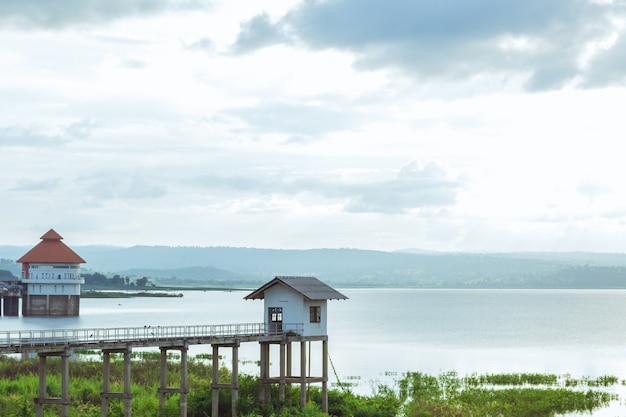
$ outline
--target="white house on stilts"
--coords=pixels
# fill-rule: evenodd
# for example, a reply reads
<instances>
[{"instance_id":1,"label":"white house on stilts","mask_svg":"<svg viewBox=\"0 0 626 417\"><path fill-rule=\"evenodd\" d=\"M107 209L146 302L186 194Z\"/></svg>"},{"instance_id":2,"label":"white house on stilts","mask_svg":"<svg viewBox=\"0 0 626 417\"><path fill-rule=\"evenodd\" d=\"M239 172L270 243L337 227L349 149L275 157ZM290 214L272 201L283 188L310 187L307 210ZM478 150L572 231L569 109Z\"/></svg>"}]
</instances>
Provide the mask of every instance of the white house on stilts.
<instances>
[{"instance_id":1,"label":"white house on stilts","mask_svg":"<svg viewBox=\"0 0 626 417\"><path fill-rule=\"evenodd\" d=\"M261 385L260 400L268 402L271 384L279 383L279 395L283 400L285 396L285 384L300 383L300 406L306 405L306 385L312 383L322 383L322 410L328 412L328 346L327 323L327 301L332 299L345 300L347 297L314 277L286 276L278 276L244 298L248 300L264 299L264 322L268 337L266 341L260 340L261 355L260 360L260 379ZM307 361L307 343L311 355L311 342L322 342L321 376L310 376L310 356ZM279 344L279 376L270 377L270 348L272 344ZM292 360L293 352L292 345L295 341L300 343L299 375L292 373ZM270 336L281 333L285 336L279 341Z\"/></svg>"}]
</instances>

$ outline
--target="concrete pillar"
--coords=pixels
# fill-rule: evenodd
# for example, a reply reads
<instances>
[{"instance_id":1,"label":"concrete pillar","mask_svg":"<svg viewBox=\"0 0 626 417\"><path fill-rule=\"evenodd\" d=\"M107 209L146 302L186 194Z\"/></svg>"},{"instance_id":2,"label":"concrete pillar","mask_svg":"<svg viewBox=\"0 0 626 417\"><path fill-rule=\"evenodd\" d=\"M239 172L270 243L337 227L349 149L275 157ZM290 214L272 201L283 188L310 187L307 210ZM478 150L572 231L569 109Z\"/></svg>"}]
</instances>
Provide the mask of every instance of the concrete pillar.
<instances>
[{"instance_id":1,"label":"concrete pillar","mask_svg":"<svg viewBox=\"0 0 626 417\"><path fill-rule=\"evenodd\" d=\"M167 348L160 348L160 378L159 401L159 407L162 411L165 406L166 399L167 379Z\"/></svg>"},{"instance_id":2,"label":"concrete pillar","mask_svg":"<svg viewBox=\"0 0 626 417\"><path fill-rule=\"evenodd\" d=\"M268 403L270 394L269 389L269 384L268 380L269 376L269 368L270 364L269 357L269 343L265 342L260 342L260 369L259 392L259 401L263 403Z\"/></svg>"},{"instance_id":3,"label":"concrete pillar","mask_svg":"<svg viewBox=\"0 0 626 417\"><path fill-rule=\"evenodd\" d=\"M124 417L131 417L132 409L131 379L131 353L130 348L124 351Z\"/></svg>"},{"instance_id":4,"label":"concrete pillar","mask_svg":"<svg viewBox=\"0 0 626 417\"><path fill-rule=\"evenodd\" d=\"M46 397L46 363L47 357L44 355L39 355L39 393L38 398L35 399L35 407L36 417L43 417L43 404L42 400Z\"/></svg>"},{"instance_id":5,"label":"concrete pillar","mask_svg":"<svg viewBox=\"0 0 626 417\"><path fill-rule=\"evenodd\" d=\"M307 350L305 341L301 341L300 345L300 403L301 407L305 407L306 403L306 380L307 382L306 374L307 370L306 366L306 362Z\"/></svg>"},{"instance_id":6,"label":"concrete pillar","mask_svg":"<svg viewBox=\"0 0 626 417\"><path fill-rule=\"evenodd\" d=\"M48 353L39 353L39 386L38 397L34 398L35 408L35 413L36 417L43 417L44 413L44 404L61 404L61 417L69 417L69 406L70 402L69 395L69 349L62 352ZM61 356L61 398L47 397L46 375L47 371L47 356Z\"/></svg>"},{"instance_id":7,"label":"concrete pillar","mask_svg":"<svg viewBox=\"0 0 626 417\"><path fill-rule=\"evenodd\" d=\"M160 348L160 388L158 389L159 399L159 407L162 413L166 403L166 395L169 393L178 393L180 397L179 402L179 411L181 417L187 417L187 399L188 387L187 356L188 346L181 346L183 347L169 348L164 347ZM169 388L167 380L167 353L169 349L176 349L181 351L180 374L180 388Z\"/></svg>"},{"instance_id":8,"label":"concrete pillar","mask_svg":"<svg viewBox=\"0 0 626 417\"><path fill-rule=\"evenodd\" d=\"M109 407L109 398L108 394L110 393L110 351L103 351L103 390L101 394L101 417L108 417Z\"/></svg>"},{"instance_id":9,"label":"concrete pillar","mask_svg":"<svg viewBox=\"0 0 626 417\"><path fill-rule=\"evenodd\" d=\"M11 316L15 317L19 315L19 299L20 299L19 295L10 295L10 291L9 294L4 296L4 305L2 310L4 315L8 317Z\"/></svg>"},{"instance_id":10,"label":"concrete pillar","mask_svg":"<svg viewBox=\"0 0 626 417\"><path fill-rule=\"evenodd\" d=\"M108 417L109 413L110 398L119 398L124 400L124 417L131 417L132 411L131 375L131 348L129 347L124 349L103 350L103 392L101 393L102 405L101 413L102 417ZM124 392L110 392L110 353L123 353L124 357Z\"/></svg>"},{"instance_id":11,"label":"concrete pillar","mask_svg":"<svg viewBox=\"0 0 626 417\"><path fill-rule=\"evenodd\" d=\"M322 341L323 345L322 346L322 404L322 411L328 414L328 339Z\"/></svg>"},{"instance_id":12,"label":"concrete pillar","mask_svg":"<svg viewBox=\"0 0 626 417\"><path fill-rule=\"evenodd\" d=\"M30 297L26 291L28 291L25 289L22 294L22 316L29 316L29 312L28 308L30 301Z\"/></svg>"},{"instance_id":13,"label":"concrete pillar","mask_svg":"<svg viewBox=\"0 0 626 417\"><path fill-rule=\"evenodd\" d=\"M292 344L290 341L287 345L286 358L286 367L287 365L286 372L286 376L290 378L291 377L293 376L292 369L292 357L293 359L292 350Z\"/></svg>"},{"instance_id":14,"label":"concrete pillar","mask_svg":"<svg viewBox=\"0 0 626 417\"><path fill-rule=\"evenodd\" d=\"M238 343L232 346L232 373L231 396L231 403L232 417L236 417L237 413L237 405L239 385L238 382L238 349L239 345Z\"/></svg>"},{"instance_id":15,"label":"concrete pillar","mask_svg":"<svg viewBox=\"0 0 626 417\"><path fill-rule=\"evenodd\" d=\"M219 399L219 345L212 345L212 412L211 417L219 417L219 403L218 405Z\"/></svg>"},{"instance_id":16,"label":"concrete pillar","mask_svg":"<svg viewBox=\"0 0 626 417\"><path fill-rule=\"evenodd\" d=\"M69 417L69 405L70 401L69 396L69 351L65 351L61 356L61 398L62 404L61 417Z\"/></svg>"},{"instance_id":17,"label":"concrete pillar","mask_svg":"<svg viewBox=\"0 0 626 417\"><path fill-rule=\"evenodd\" d=\"M286 364L286 343L281 341L280 346L280 356L279 363L280 367L279 384L279 399L284 402L285 396Z\"/></svg>"},{"instance_id":18,"label":"concrete pillar","mask_svg":"<svg viewBox=\"0 0 626 417\"><path fill-rule=\"evenodd\" d=\"M212 417L218 417L219 409L219 388L226 388L231 390L231 415L235 417L237 412L237 405L239 385L238 380L238 353L239 343L219 345L212 345L213 349L212 374ZM230 383L220 383L219 378L219 346L224 347L230 347L232 350L232 377Z\"/></svg>"},{"instance_id":19,"label":"concrete pillar","mask_svg":"<svg viewBox=\"0 0 626 417\"><path fill-rule=\"evenodd\" d=\"M188 382L187 359L188 347L186 346L181 349L181 361L180 366L181 366L180 397L180 417L187 417L187 404Z\"/></svg>"}]
</instances>

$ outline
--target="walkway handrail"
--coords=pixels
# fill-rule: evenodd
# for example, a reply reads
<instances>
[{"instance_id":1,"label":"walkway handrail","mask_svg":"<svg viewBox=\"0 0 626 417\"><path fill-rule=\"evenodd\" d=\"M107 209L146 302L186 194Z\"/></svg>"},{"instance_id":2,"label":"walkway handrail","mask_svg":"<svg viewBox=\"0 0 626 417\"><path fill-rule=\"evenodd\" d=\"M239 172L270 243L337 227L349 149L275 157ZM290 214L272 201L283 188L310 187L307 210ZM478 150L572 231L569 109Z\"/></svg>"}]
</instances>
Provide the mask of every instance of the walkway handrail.
<instances>
[{"instance_id":1,"label":"walkway handrail","mask_svg":"<svg viewBox=\"0 0 626 417\"><path fill-rule=\"evenodd\" d=\"M169 340L186 339L201 339L290 334L301 334L303 330L303 323L287 324L283 322L282 329L277 329L262 323L244 323L242 324L199 325L175 326L155 326L108 328L51 329L4 331L0 331L0 351L7 349L20 349L47 346L59 346L70 345L87 347L91 344L116 343L157 342L165 342Z\"/></svg>"}]
</instances>

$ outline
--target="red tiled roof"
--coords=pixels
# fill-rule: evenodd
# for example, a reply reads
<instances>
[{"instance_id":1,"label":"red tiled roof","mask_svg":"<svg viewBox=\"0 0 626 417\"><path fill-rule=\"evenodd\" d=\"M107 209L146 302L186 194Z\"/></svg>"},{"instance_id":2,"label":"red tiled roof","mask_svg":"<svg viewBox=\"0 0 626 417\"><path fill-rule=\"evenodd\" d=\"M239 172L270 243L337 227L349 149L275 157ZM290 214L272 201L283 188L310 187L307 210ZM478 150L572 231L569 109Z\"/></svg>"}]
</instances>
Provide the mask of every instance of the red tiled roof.
<instances>
[{"instance_id":1,"label":"red tiled roof","mask_svg":"<svg viewBox=\"0 0 626 417\"><path fill-rule=\"evenodd\" d=\"M51 229L41 237L42 241L16 261L22 263L67 263L74 264L87 262L66 245L62 241L62 236L52 229Z\"/></svg>"}]
</instances>

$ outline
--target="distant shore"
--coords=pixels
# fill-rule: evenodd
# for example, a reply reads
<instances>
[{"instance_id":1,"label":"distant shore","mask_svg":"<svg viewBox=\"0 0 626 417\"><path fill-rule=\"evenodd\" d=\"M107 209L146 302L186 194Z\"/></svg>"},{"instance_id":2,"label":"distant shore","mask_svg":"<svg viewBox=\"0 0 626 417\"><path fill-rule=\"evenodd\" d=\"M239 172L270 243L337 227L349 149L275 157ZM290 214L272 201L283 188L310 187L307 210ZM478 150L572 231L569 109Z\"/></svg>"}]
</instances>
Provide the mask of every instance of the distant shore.
<instances>
[{"instance_id":1,"label":"distant shore","mask_svg":"<svg viewBox=\"0 0 626 417\"><path fill-rule=\"evenodd\" d=\"M81 291L81 298L123 298L146 297L183 297L183 293L148 292L140 291L142 292L134 291L130 292L110 291Z\"/></svg>"},{"instance_id":2,"label":"distant shore","mask_svg":"<svg viewBox=\"0 0 626 417\"><path fill-rule=\"evenodd\" d=\"M184 297L182 291L225 291L229 292L234 291L247 291L251 289L244 288L208 287L152 287L144 289L109 288L103 287L93 288L83 288L81 294L81 298L122 298L145 297Z\"/></svg>"}]
</instances>

